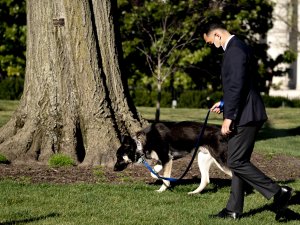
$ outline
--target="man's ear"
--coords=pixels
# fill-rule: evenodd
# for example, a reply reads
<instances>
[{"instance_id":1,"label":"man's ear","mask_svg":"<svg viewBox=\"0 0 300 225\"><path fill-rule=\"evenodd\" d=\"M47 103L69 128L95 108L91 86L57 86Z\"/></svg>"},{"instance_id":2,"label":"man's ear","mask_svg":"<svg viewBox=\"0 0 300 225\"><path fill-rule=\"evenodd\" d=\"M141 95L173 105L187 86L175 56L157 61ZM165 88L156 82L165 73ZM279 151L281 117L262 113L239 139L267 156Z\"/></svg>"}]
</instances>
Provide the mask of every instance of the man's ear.
<instances>
[{"instance_id":1,"label":"man's ear","mask_svg":"<svg viewBox=\"0 0 300 225\"><path fill-rule=\"evenodd\" d=\"M221 40L221 34L220 36L219 32L216 31L214 34L214 36L215 36Z\"/></svg>"}]
</instances>

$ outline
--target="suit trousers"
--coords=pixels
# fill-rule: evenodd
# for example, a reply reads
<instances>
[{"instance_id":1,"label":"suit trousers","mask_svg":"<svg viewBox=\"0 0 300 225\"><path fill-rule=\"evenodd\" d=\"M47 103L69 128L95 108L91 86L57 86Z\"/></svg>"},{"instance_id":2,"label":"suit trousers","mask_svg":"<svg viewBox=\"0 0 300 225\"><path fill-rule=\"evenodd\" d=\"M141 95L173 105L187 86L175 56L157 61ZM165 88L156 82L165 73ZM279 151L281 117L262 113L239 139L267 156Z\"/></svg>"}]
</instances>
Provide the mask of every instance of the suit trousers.
<instances>
[{"instance_id":1,"label":"suit trousers","mask_svg":"<svg viewBox=\"0 0 300 225\"><path fill-rule=\"evenodd\" d=\"M241 126L235 127L233 134L229 137L228 146L228 158L227 160L228 166L232 171L233 177L232 175L231 189L230 196L226 208L231 211L236 212L241 214L243 212L244 202L245 186L247 182L250 185L264 196L265 198L270 199L280 190L280 186L267 176L255 166L250 161L254 146L256 136L263 123L257 123L253 125Z\"/></svg>"}]
</instances>

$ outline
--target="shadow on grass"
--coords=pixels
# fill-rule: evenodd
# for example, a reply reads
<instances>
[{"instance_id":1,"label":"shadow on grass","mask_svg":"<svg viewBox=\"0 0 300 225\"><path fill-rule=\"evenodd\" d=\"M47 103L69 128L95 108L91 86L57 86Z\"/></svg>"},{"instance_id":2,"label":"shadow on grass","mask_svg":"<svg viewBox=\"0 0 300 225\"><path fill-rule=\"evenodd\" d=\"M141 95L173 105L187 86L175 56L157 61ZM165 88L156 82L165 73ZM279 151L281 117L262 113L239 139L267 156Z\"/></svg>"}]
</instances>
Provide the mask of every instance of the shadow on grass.
<instances>
[{"instance_id":1,"label":"shadow on grass","mask_svg":"<svg viewBox=\"0 0 300 225\"><path fill-rule=\"evenodd\" d=\"M294 211L288 208L287 208L278 221L281 222L298 221L300 221L300 213ZM267 204L257 209L253 209L243 214L243 217L249 217L261 212L266 211L271 211L275 213L275 211L273 205L274 204ZM300 192L298 191L296 191L289 202L289 206L294 205L300 205Z\"/></svg>"},{"instance_id":2,"label":"shadow on grass","mask_svg":"<svg viewBox=\"0 0 300 225\"><path fill-rule=\"evenodd\" d=\"M231 185L231 179L215 178L210 178L210 186L201 191L201 194L208 193L206 192L212 193L216 193L219 189L232 186ZM191 179L183 179L177 182L175 182L171 183L171 187L167 189L170 191L172 191L177 187L175 186L183 185L200 184L201 180L200 178L195 178ZM254 193L254 188L249 185L248 184L245 188L245 194L248 195ZM150 185L155 185L159 186L162 185L162 181L160 180L156 180L155 182L147 183Z\"/></svg>"},{"instance_id":3,"label":"shadow on grass","mask_svg":"<svg viewBox=\"0 0 300 225\"><path fill-rule=\"evenodd\" d=\"M21 224L28 223L36 221L42 220L53 217L57 217L61 214L55 213L50 213L50 214L42 216L35 217L31 218L16 220L13 220L5 222L0 222L0 225L6 225Z\"/></svg>"},{"instance_id":4,"label":"shadow on grass","mask_svg":"<svg viewBox=\"0 0 300 225\"><path fill-rule=\"evenodd\" d=\"M201 192L203 194L210 192L208 193L214 193L218 191L218 189L231 186L231 179L210 178L210 184L213 184L212 187L205 189ZM300 222L300 213L294 211L288 208L287 208L282 217L277 221L282 222L286 222L290 221L299 220ZM276 216L276 213L273 207L273 206L272 202L271 204L267 204L259 208L253 209L243 214L243 218L252 216L258 213L260 213L264 211L273 211ZM182 185L199 184L201 180L202 179L196 178L192 178L194 179L184 179L172 184L171 188L168 189L172 191L178 185ZM289 206L294 205L300 205L300 191L295 191L292 197L289 202ZM251 186L247 186L245 192L246 190L246 195L248 195L254 193L253 189ZM149 183L149 185L161 185L163 181L159 180L158 180L152 183ZM294 180L287 180L289 181L278 182L285 185L294 182Z\"/></svg>"},{"instance_id":5,"label":"shadow on grass","mask_svg":"<svg viewBox=\"0 0 300 225\"><path fill-rule=\"evenodd\" d=\"M271 127L270 126L268 123L266 123L259 133L257 139L258 140L264 140L273 138L286 137L300 135L300 126L294 128L288 129L275 129Z\"/></svg>"},{"instance_id":6,"label":"shadow on grass","mask_svg":"<svg viewBox=\"0 0 300 225\"><path fill-rule=\"evenodd\" d=\"M212 192L214 193L218 191L218 189L224 188L225 187L229 187L231 184L231 179L212 178L210 178L210 186L205 188L201 193ZM177 186L183 185L200 184L201 179L199 178L194 178L190 179L183 179L177 182L173 182L171 183L171 187L167 189L170 191L174 190L176 187ZM147 183L150 185L154 185L158 186L162 185L162 181L161 180L157 180L154 182Z\"/></svg>"}]
</instances>

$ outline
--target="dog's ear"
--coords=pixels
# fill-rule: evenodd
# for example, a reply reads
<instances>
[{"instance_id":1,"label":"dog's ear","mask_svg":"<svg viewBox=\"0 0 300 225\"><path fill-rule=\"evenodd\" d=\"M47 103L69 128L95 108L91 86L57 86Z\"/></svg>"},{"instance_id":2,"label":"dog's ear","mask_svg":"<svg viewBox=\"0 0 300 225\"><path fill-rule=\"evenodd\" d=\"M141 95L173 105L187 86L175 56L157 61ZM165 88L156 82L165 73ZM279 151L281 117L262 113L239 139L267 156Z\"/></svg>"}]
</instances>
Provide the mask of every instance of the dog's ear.
<instances>
[{"instance_id":1,"label":"dog's ear","mask_svg":"<svg viewBox=\"0 0 300 225\"><path fill-rule=\"evenodd\" d=\"M154 128L152 128L153 124L149 126L148 126L141 131L145 134L143 135L145 135L150 132L152 132L150 131Z\"/></svg>"},{"instance_id":2,"label":"dog's ear","mask_svg":"<svg viewBox=\"0 0 300 225\"><path fill-rule=\"evenodd\" d=\"M127 135L121 135L120 138L121 145L122 144L130 143L131 139L132 139L131 136Z\"/></svg>"},{"instance_id":3,"label":"dog's ear","mask_svg":"<svg viewBox=\"0 0 300 225\"><path fill-rule=\"evenodd\" d=\"M168 133L169 131L170 133L170 130L165 124L161 123L156 123L158 124L154 124L156 125L154 126L157 131L162 138L165 138Z\"/></svg>"},{"instance_id":4,"label":"dog's ear","mask_svg":"<svg viewBox=\"0 0 300 225\"><path fill-rule=\"evenodd\" d=\"M154 125L150 125L146 127L141 130L136 132L136 137L142 136L146 136L150 131L151 133L152 127Z\"/></svg>"}]
</instances>

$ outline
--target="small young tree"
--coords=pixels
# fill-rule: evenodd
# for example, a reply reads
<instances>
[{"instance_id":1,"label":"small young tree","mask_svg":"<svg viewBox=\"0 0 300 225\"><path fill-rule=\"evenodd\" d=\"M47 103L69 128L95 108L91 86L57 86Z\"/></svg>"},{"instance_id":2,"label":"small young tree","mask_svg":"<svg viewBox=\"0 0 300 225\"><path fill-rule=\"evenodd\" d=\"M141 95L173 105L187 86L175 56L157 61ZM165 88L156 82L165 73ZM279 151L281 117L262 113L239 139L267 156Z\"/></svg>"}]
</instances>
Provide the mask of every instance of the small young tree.
<instances>
[{"instance_id":1,"label":"small young tree","mask_svg":"<svg viewBox=\"0 0 300 225\"><path fill-rule=\"evenodd\" d=\"M143 44L143 48L138 47L139 50L145 55L149 68L157 83L157 97L156 106L155 121L158 122L160 117L160 105L162 90L162 86L164 82L170 75L176 71L176 67L183 48L190 43L195 40L194 36L194 32L189 34L181 34L178 39L175 39L175 33L173 33L174 27L178 28L176 25L169 21L170 12L166 11L166 15L162 18L161 27L161 34L159 37L154 33L147 29L147 27L142 26L141 28L144 32L148 34L151 43L151 47L148 52L148 50Z\"/></svg>"},{"instance_id":2,"label":"small young tree","mask_svg":"<svg viewBox=\"0 0 300 225\"><path fill-rule=\"evenodd\" d=\"M127 24L124 26L131 26L140 32L132 39L136 44L136 48L140 51L146 60L147 65L151 74L154 78L156 83L157 93L155 120L159 122L160 112L160 103L163 85L166 80L178 70L180 69L180 60L191 52L186 51L191 44L201 38L195 36L196 31L198 26L194 26L195 23L201 24L204 19L205 18L200 16L202 12L200 10L197 15L192 12L194 4L192 1L185 2L181 1L177 2L157 0L158 1L152 1L138 2L133 7L131 12L127 15L126 20ZM131 21L135 21L131 25ZM125 27L129 30L131 28Z\"/></svg>"}]
</instances>

